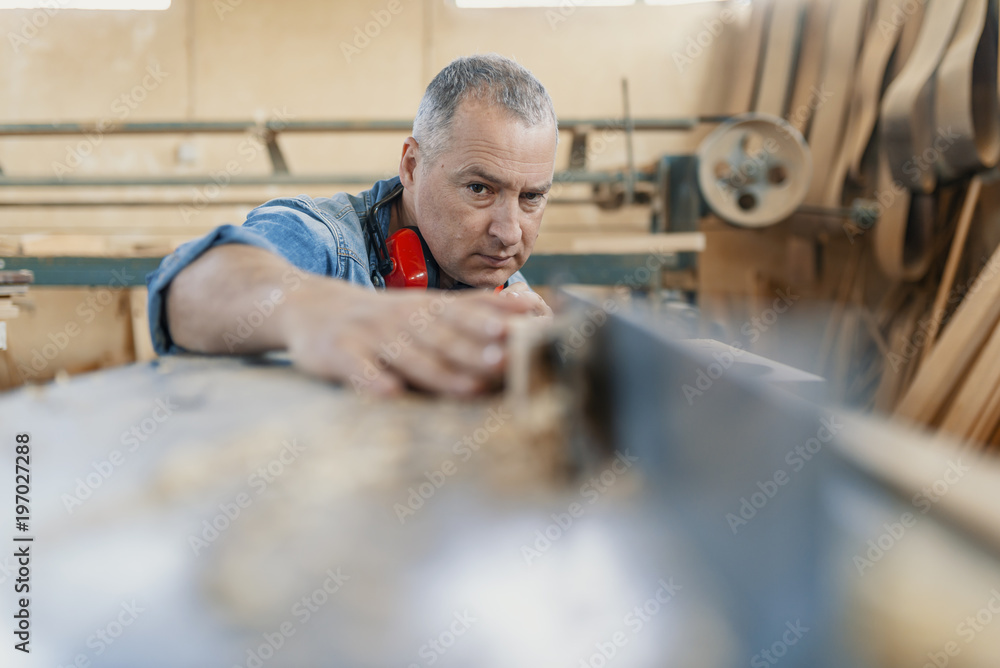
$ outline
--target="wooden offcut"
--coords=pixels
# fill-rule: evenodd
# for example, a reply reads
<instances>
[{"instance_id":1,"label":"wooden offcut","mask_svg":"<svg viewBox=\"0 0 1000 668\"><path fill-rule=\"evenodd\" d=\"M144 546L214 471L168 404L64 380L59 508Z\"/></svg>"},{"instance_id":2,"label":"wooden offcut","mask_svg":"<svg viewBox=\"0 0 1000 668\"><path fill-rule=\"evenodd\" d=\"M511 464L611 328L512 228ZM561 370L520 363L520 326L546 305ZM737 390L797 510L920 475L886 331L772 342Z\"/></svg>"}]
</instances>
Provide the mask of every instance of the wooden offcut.
<instances>
[{"instance_id":1,"label":"wooden offcut","mask_svg":"<svg viewBox=\"0 0 1000 668\"><path fill-rule=\"evenodd\" d=\"M898 416L915 422L936 425L943 410L995 328L1000 317L1000 249L998 249L982 271L966 297L918 373L896 410Z\"/></svg>"}]
</instances>

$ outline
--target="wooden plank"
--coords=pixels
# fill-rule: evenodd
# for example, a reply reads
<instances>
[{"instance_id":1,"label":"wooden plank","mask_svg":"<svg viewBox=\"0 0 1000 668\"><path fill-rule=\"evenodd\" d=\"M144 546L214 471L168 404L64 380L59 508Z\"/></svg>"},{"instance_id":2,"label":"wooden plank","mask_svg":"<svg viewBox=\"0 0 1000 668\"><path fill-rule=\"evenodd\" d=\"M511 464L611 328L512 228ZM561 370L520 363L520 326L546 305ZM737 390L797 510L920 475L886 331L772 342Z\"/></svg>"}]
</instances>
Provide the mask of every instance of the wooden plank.
<instances>
[{"instance_id":1,"label":"wooden plank","mask_svg":"<svg viewBox=\"0 0 1000 668\"><path fill-rule=\"evenodd\" d=\"M836 343L836 338L841 329L847 303L853 291L854 285L858 278L862 252L861 246L855 244L849 252L848 261L843 271L834 301L832 310L822 337L819 350L817 367L821 373L825 370Z\"/></svg>"},{"instance_id":2,"label":"wooden plank","mask_svg":"<svg viewBox=\"0 0 1000 668\"><path fill-rule=\"evenodd\" d=\"M144 362L154 359L158 356L154 349L149 329L147 305L148 293L145 288L134 288L129 290L129 302L131 314L133 349L135 361Z\"/></svg>"},{"instance_id":3,"label":"wooden plank","mask_svg":"<svg viewBox=\"0 0 1000 668\"><path fill-rule=\"evenodd\" d=\"M822 73L824 49L826 39L831 0L814 0L808 6L806 23L803 32L802 44L788 118L789 123L805 136L809 136L809 129L816 109L821 99L820 81Z\"/></svg>"},{"instance_id":4,"label":"wooden plank","mask_svg":"<svg viewBox=\"0 0 1000 668\"><path fill-rule=\"evenodd\" d=\"M706 246L706 238L704 232L692 232L688 233L673 233L653 235L616 235L580 236L572 242L570 252L578 254L596 253L609 254L663 254L681 252L703 252Z\"/></svg>"},{"instance_id":5,"label":"wooden plank","mask_svg":"<svg viewBox=\"0 0 1000 668\"><path fill-rule=\"evenodd\" d=\"M785 0L775 7L771 15L761 80L755 105L756 111L783 118L787 112L791 86L795 74L796 56L802 26L803 10L800 0Z\"/></svg>"},{"instance_id":6,"label":"wooden plank","mask_svg":"<svg viewBox=\"0 0 1000 668\"><path fill-rule=\"evenodd\" d=\"M748 54L752 54L753 67L752 76L748 78L746 82L738 81L734 87L734 93L740 102L734 107L743 111L752 111L755 107L759 94L760 86L763 79L763 69L770 26L770 18L774 9L774 4L779 0L759 0L750 4L750 17L745 33L745 41L739 52L741 61L748 59Z\"/></svg>"},{"instance_id":7,"label":"wooden plank","mask_svg":"<svg viewBox=\"0 0 1000 668\"><path fill-rule=\"evenodd\" d=\"M969 440L977 445L981 449L987 447L989 439L1000 424L1000 374L995 373L997 368L993 368L993 387L987 392L988 400L984 409L978 417L969 436Z\"/></svg>"},{"instance_id":8,"label":"wooden plank","mask_svg":"<svg viewBox=\"0 0 1000 668\"><path fill-rule=\"evenodd\" d=\"M889 482L890 486L899 490L912 490L915 494L952 467L954 462L960 461L969 467L959 484L952 486L947 493L937 498L933 512L941 517L947 517L984 538L1000 550L1000 464L992 458L968 457L958 441L947 434L930 435L867 417L844 415L848 437L837 440L836 448L879 479Z\"/></svg>"},{"instance_id":9,"label":"wooden plank","mask_svg":"<svg viewBox=\"0 0 1000 668\"><path fill-rule=\"evenodd\" d=\"M969 373L964 379L954 399L947 409L941 424L942 430L962 439L968 439L983 428L982 424L977 431L977 424L988 411L992 393L987 390L996 387L1000 368L1000 327L995 327L981 353L972 364Z\"/></svg>"},{"instance_id":10,"label":"wooden plank","mask_svg":"<svg viewBox=\"0 0 1000 668\"><path fill-rule=\"evenodd\" d=\"M833 370L828 374L835 396L846 400L846 389L849 383L849 377L854 357L855 346L861 320L859 315L860 299L860 284L856 282L852 292L850 306L845 312L841 320L841 326L835 341L834 364Z\"/></svg>"},{"instance_id":11,"label":"wooden plank","mask_svg":"<svg viewBox=\"0 0 1000 668\"><path fill-rule=\"evenodd\" d=\"M907 372L912 361L906 353L908 347L913 345L911 339L917 316L913 304L895 318L890 328L889 339L889 349L884 354L882 374L875 395L875 409L882 413L891 413L906 386Z\"/></svg>"},{"instance_id":12,"label":"wooden plank","mask_svg":"<svg viewBox=\"0 0 1000 668\"><path fill-rule=\"evenodd\" d=\"M920 289L914 297L914 305L907 315L906 324L906 335L912 348L904 348L904 353L906 357L906 364L902 382L900 387L903 392L909 387L916 375L921 363L920 353L922 349L921 339L917 335L919 324L930 300L930 294ZM897 402L899 395L896 396Z\"/></svg>"},{"instance_id":13,"label":"wooden plank","mask_svg":"<svg viewBox=\"0 0 1000 668\"><path fill-rule=\"evenodd\" d=\"M20 312L19 307L13 303L11 299L7 297L0 297L0 319L7 320L17 318Z\"/></svg>"},{"instance_id":14,"label":"wooden plank","mask_svg":"<svg viewBox=\"0 0 1000 668\"><path fill-rule=\"evenodd\" d=\"M914 422L935 425L945 406L1000 319L1000 249L998 249L981 272L965 299L944 331L938 344L921 367L915 379L897 408L896 415Z\"/></svg>"},{"instance_id":15,"label":"wooden plank","mask_svg":"<svg viewBox=\"0 0 1000 668\"><path fill-rule=\"evenodd\" d=\"M32 592L31 606L51 610L58 600L86 600L46 640L45 650L64 657L128 595L149 608L148 632L198 636L199 651L187 647L169 657L133 634L131 647L115 645L118 666L171 666L223 663L223 657L240 657L261 629L288 617L287 603L331 580L327 571L342 568L350 586L324 604L334 620L358 615L359 606L383 606L385 613L369 608L372 637L408 637L416 623L435 633L434 611L423 624L395 610L409 594L409 574L432 569L442 558L427 549L429 536L452 535L473 547L483 542L467 529L486 526L517 503L511 522L532 522L545 495L554 496L565 488L568 467L550 468L550 455L567 458L566 440L554 441L565 415L532 403L530 416L512 412L495 395L460 401L411 393L388 401L357 396L352 388L314 380L290 366L216 357L172 356L157 365L135 365L110 373L88 374L56 387L6 394L0 400L4 439L13 443L13 430L30 431L33 457L31 533L50 544L49 585ZM358 628L318 623L298 626L295 640L311 643L303 654L282 654L277 666L316 665L309 657L323 657L322 665L400 665L411 652L408 642L373 659L370 645L357 642ZM243 512L198 561L187 546L194 527L242 491L254 497L252 511ZM385 500L406 502L409 485L426 471L438 471L444 462L448 482L416 516L397 516ZM120 463L113 479L67 514L58 496L110 457ZM176 556L168 561L146 560L139 578L122 577L122 566L160 551ZM481 439L458 460L452 446L476 433ZM249 487L247 476L271 467L266 486ZM80 553L96 548L85 578L78 575ZM455 511L464 507L480 514L455 524ZM382 622L398 618L397 629L387 634ZM574 587L586 587L590 574L582 571ZM129 431L138 437L131 449L122 434ZM360 649L334 656L353 641ZM290 577L269 578L286 567ZM450 616L448 601L437 606ZM616 491L629 484L619 476ZM303 521L291 528L289 517Z\"/></svg>"},{"instance_id":16,"label":"wooden plank","mask_svg":"<svg viewBox=\"0 0 1000 668\"><path fill-rule=\"evenodd\" d=\"M927 339L921 357L922 361L926 360L936 341L940 326L945 316L945 309L952 290L956 273L964 250L972 220L982 191L982 177L976 176L971 180L957 225L945 267L930 315L930 325L927 332Z\"/></svg>"}]
</instances>

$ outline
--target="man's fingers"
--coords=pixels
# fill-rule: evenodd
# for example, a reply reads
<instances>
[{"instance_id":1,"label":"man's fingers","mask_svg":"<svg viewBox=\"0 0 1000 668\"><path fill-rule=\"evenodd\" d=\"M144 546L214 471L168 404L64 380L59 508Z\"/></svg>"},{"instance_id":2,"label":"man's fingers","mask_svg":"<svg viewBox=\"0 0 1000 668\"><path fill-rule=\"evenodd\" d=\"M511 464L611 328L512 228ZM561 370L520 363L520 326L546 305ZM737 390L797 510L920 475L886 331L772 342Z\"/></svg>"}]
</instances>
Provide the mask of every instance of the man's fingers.
<instances>
[{"instance_id":1,"label":"man's fingers","mask_svg":"<svg viewBox=\"0 0 1000 668\"><path fill-rule=\"evenodd\" d=\"M501 293L508 296L508 301L523 304L529 305L531 314L538 316L552 316L553 314L551 309L545 301L536 293L529 290L524 292L519 292Z\"/></svg>"},{"instance_id":2,"label":"man's fingers","mask_svg":"<svg viewBox=\"0 0 1000 668\"><path fill-rule=\"evenodd\" d=\"M402 392L407 382L421 389L448 394L461 395L473 393L485 385L474 376L450 366L440 351L425 347L413 339L404 344L394 341L392 345L378 339L356 340L341 345L353 352L350 361L342 360L339 380L345 381L361 393L379 396L391 396Z\"/></svg>"},{"instance_id":3,"label":"man's fingers","mask_svg":"<svg viewBox=\"0 0 1000 668\"><path fill-rule=\"evenodd\" d=\"M506 335L509 321L512 317L530 312L531 305L495 295L480 295L455 303L441 315L442 324L450 326L465 335L479 341L484 345L493 342L501 342Z\"/></svg>"},{"instance_id":4,"label":"man's fingers","mask_svg":"<svg viewBox=\"0 0 1000 668\"><path fill-rule=\"evenodd\" d=\"M494 295L471 295L451 304L435 325L415 334L415 338L418 343L453 366L476 377L489 379L490 384L500 377L506 357L504 342L510 319L531 312L533 307L529 301L513 304L512 300Z\"/></svg>"},{"instance_id":5,"label":"man's fingers","mask_svg":"<svg viewBox=\"0 0 1000 668\"><path fill-rule=\"evenodd\" d=\"M461 396L477 393L497 384L501 378L505 356L504 344L510 319L532 311L529 301L488 294L449 295L425 293L393 296L386 300L373 300L358 307L351 318L328 317L320 310L308 312L311 319L298 330L301 334L289 348L296 364L313 375L342 382L360 392L383 396L402 392L408 383L425 390Z\"/></svg>"},{"instance_id":6,"label":"man's fingers","mask_svg":"<svg viewBox=\"0 0 1000 668\"><path fill-rule=\"evenodd\" d=\"M358 390L362 393L366 393L382 397L388 397L400 394L405 388L405 382L395 373L389 369L379 370L378 374L370 383L359 385Z\"/></svg>"},{"instance_id":7,"label":"man's fingers","mask_svg":"<svg viewBox=\"0 0 1000 668\"><path fill-rule=\"evenodd\" d=\"M351 385L360 393L381 396L391 396L399 393L405 388L405 382L396 374L377 355L378 351L372 353L365 344L351 340L341 341L339 345L332 345L327 341L320 339L317 343L316 349L310 350L307 357L296 359L296 363L314 376Z\"/></svg>"},{"instance_id":8,"label":"man's fingers","mask_svg":"<svg viewBox=\"0 0 1000 668\"><path fill-rule=\"evenodd\" d=\"M529 286L524 282L518 282L510 285L501 292L501 294L518 294L526 292L530 292Z\"/></svg>"},{"instance_id":9,"label":"man's fingers","mask_svg":"<svg viewBox=\"0 0 1000 668\"><path fill-rule=\"evenodd\" d=\"M554 314L551 308L544 300L541 296L536 293L531 293L533 296L535 305L534 310L534 314L541 317L552 318Z\"/></svg>"},{"instance_id":10,"label":"man's fingers","mask_svg":"<svg viewBox=\"0 0 1000 668\"><path fill-rule=\"evenodd\" d=\"M553 314L551 309L545 301L536 293L530 290L530 288L525 282L519 282L509 286L500 293L500 294L509 298L508 301L516 303L529 304L531 313L537 316L547 316L551 317Z\"/></svg>"},{"instance_id":11,"label":"man's fingers","mask_svg":"<svg viewBox=\"0 0 1000 668\"><path fill-rule=\"evenodd\" d=\"M459 369L476 375L496 375L500 372L505 356L502 337L480 337L461 330L448 323L443 323L439 328L429 328L414 338L417 344L437 354Z\"/></svg>"},{"instance_id":12,"label":"man's fingers","mask_svg":"<svg viewBox=\"0 0 1000 668\"><path fill-rule=\"evenodd\" d=\"M392 363L393 370L414 385L425 390L460 396L476 393L482 389L489 383L490 379L479 374L473 374L454 367L448 363L440 351L420 346L413 346Z\"/></svg>"}]
</instances>

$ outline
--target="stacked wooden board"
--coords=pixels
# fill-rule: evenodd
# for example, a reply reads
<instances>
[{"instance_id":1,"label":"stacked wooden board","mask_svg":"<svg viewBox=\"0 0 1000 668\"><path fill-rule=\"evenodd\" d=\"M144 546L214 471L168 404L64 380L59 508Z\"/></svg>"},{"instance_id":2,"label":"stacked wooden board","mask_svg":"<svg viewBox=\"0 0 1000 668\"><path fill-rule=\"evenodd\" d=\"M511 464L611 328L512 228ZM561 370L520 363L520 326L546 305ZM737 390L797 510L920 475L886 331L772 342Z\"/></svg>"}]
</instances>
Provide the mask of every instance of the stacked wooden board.
<instances>
[{"instance_id":1,"label":"stacked wooden board","mask_svg":"<svg viewBox=\"0 0 1000 668\"><path fill-rule=\"evenodd\" d=\"M34 277L31 271L22 270L18 271L0 271L0 320L7 320L17 317L20 310L13 299L27 295L29 284L33 282Z\"/></svg>"},{"instance_id":2,"label":"stacked wooden board","mask_svg":"<svg viewBox=\"0 0 1000 668\"><path fill-rule=\"evenodd\" d=\"M33 274L29 271L23 270L21 271L0 271L0 351L7 351L7 331L6 320L14 318L19 314L19 308L14 301L14 297L24 297L27 293L28 286L33 280Z\"/></svg>"},{"instance_id":3,"label":"stacked wooden board","mask_svg":"<svg viewBox=\"0 0 1000 668\"><path fill-rule=\"evenodd\" d=\"M877 203L878 220L872 228L856 221L830 222L830 215L800 213L773 226L772 239L786 238L783 270L758 261L751 272L712 259L720 253L710 235L702 270L726 268L731 294L740 291L737 278L750 272L765 289L750 293L751 301L771 293L773 286L791 286L813 299L833 299L813 370L829 377L840 396L852 405L886 412L978 444L1000 443L1000 179L996 169L1000 153L1000 103L998 99L998 38L1000 19L997 0L934 0L902 3L895 0L789 0L755 5L751 29L761 33L755 92L747 108L782 116L805 135L813 155L814 173L806 204L831 210L850 208L859 198ZM727 296L701 294L703 304L724 304ZM726 285L724 277L704 276L701 285Z\"/></svg>"},{"instance_id":4,"label":"stacked wooden board","mask_svg":"<svg viewBox=\"0 0 1000 668\"><path fill-rule=\"evenodd\" d=\"M904 419L941 429L964 440L979 444L1000 444L1000 248L982 269L938 339L931 333L924 347L924 355L913 380L895 408L895 413ZM946 271L931 316L935 323L945 316L945 306L953 287L951 283L961 250L961 246L981 188L978 176L970 188Z\"/></svg>"},{"instance_id":5,"label":"stacked wooden board","mask_svg":"<svg viewBox=\"0 0 1000 668\"><path fill-rule=\"evenodd\" d=\"M982 237L982 214L977 217L985 172L996 166L1000 147L997 128L1000 112L997 101L998 15L996 0L966 0L959 2L931 2L922 16L880 7L879 27L916 36L905 61L877 67L875 72L858 72L870 81L886 74L887 84L878 105L880 133L869 150L882 215L868 245L857 252L872 251L884 286L887 277L892 285L877 304L866 303L863 287L856 305L867 325L869 340L880 350L881 373L873 401L876 407L918 424L939 429L979 445L995 439L1000 422L1000 336L996 331L1000 313L1000 252L994 251L988 262L969 253L970 233ZM856 145L848 162L854 166L863 164ZM844 278L853 285L863 280L860 271ZM864 186L863 170L857 182Z\"/></svg>"}]
</instances>

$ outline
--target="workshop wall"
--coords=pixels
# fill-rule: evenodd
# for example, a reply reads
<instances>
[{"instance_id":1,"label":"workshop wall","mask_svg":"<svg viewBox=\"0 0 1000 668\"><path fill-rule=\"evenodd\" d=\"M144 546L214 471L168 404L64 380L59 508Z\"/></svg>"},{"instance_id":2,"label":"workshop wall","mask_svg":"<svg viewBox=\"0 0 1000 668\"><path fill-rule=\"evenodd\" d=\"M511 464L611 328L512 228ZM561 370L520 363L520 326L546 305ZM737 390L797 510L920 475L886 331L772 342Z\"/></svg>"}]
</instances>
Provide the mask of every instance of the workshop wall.
<instances>
[{"instance_id":1,"label":"workshop wall","mask_svg":"<svg viewBox=\"0 0 1000 668\"><path fill-rule=\"evenodd\" d=\"M674 6L577 7L476 10L457 8L451 0L367 0L347 3L312 0L175 0L169 10L149 12L59 10L1 10L0 122L274 119L411 119L428 80L455 56L491 50L516 58L547 84L561 118L620 118L623 113L621 78L628 77L632 116L664 118L745 110L752 76L737 69L752 63L735 57L747 16L743 3L705 2ZM124 197L182 202L168 206L104 207L0 207L0 245L5 253L95 255L162 254L221 223L240 223L254 204L281 195L362 188L275 187L249 188L11 189L0 190L0 201L69 199L87 201ZM250 134L226 136L106 136L0 139L0 166L7 175L47 177L99 175L146 176L218 173L235 160L240 174L268 173L271 167L264 147ZM392 175L398 164L402 135L284 135L280 140L292 171ZM74 343L72 360L60 349L32 379L50 378L61 369L80 370L149 356L140 312L134 320L125 304L138 302L109 285L117 303L86 328L93 334ZM74 322L76 305L86 302L91 290L35 288L28 308L9 324L10 351L0 362L0 387L20 383L14 360L28 361L64 323ZM643 206L604 213L594 206L563 206L550 206L538 250L562 249L579 234L647 231L649 208ZM687 133L640 133L635 136L636 163L650 163L665 153L692 150L709 128ZM624 133L608 132L592 136L588 161L593 168L624 168ZM558 197L587 196L588 186L564 186L552 193ZM571 137L563 134L558 169L566 166ZM241 201L233 206L204 206L205 199ZM726 24L718 19L726 6L738 10ZM719 70L735 74L723 82L708 74Z\"/></svg>"},{"instance_id":2,"label":"workshop wall","mask_svg":"<svg viewBox=\"0 0 1000 668\"><path fill-rule=\"evenodd\" d=\"M730 52L741 23L721 24L725 39L711 39L702 54L681 63L674 62L728 3L708 2L674 6L580 7L480 10L459 9L449 0L398 0L399 14L388 13L388 0L352 2L233 0L202 2L177 0L163 12L89 12L60 10L38 21L38 10L0 11L0 33L13 55L0 60L0 122L99 120L117 121L268 118L387 119L412 118L428 79L455 56L492 50L517 58L547 83L561 117L621 117L621 77L629 78L632 113L638 117L673 117L743 110L747 105L736 90L748 76L719 81L709 75ZM107 137L2 140L0 163L8 175L179 174L222 169L229 160L238 160L242 173L264 173L270 169L265 150L246 150L247 137L196 136L148 139ZM239 222L250 206L238 207L118 209L0 212L0 234L73 233L157 236L170 245L224 222ZM284 136L281 140L292 170L392 174L397 167L401 137L382 135ZM546 218L551 231L631 226L642 230L648 221L645 209L603 215L593 207L553 207ZM691 149L705 130L693 133L641 133L634 137L637 163L651 162L666 152ZM623 133L611 132L592 143L590 158L594 167L621 167L626 163ZM218 196L260 201L290 189L264 188L234 192ZM387 24L370 39L363 30L380 15ZM198 191L187 187L182 193L196 203ZM568 134L561 145L562 161L568 156ZM31 195L41 198L53 192L36 190ZM26 28L33 16L42 27Z\"/></svg>"}]
</instances>

